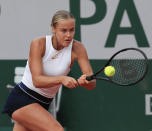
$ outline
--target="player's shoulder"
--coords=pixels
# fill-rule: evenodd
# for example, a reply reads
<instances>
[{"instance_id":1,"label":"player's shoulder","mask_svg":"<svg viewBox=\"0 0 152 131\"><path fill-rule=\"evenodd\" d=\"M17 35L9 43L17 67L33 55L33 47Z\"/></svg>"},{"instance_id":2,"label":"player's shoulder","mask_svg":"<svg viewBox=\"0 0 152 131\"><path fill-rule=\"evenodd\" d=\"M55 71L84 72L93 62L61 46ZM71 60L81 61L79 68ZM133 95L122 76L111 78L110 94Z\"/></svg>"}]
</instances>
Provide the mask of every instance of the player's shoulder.
<instances>
[{"instance_id":1,"label":"player's shoulder","mask_svg":"<svg viewBox=\"0 0 152 131\"><path fill-rule=\"evenodd\" d=\"M30 48L33 50L34 48L34 50L38 50L42 52L44 54L46 46L45 42L46 44L46 38L44 37L38 37L40 38L36 38L32 40Z\"/></svg>"},{"instance_id":2,"label":"player's shoulder","mask_svg":"<svg viewBox=\"0 0 152 131\"><path fill-rule=\"evenodd\" d=\"M46 38L44 37L38 37L40 38L36 38L32 40L31 45L31 49L32 47L35 48L45 48Z\"/></svg>"},{"instance_id":3,"label":"player's shoulder","mask_svg":"<svg viewBox=\"0 0 152 131\"><path fill-rule=\"evenodd\" d=\"M83 58L85 55L86 57L87 52L84 45L80 42L76 40L74 40L73 43L72 51L73 55L76 59Z\"/></svg>"},{"instance_id":4,"label":"player's shoulder","mask_svg":"<svg viewBox=\"0 0 152 131\"><path fill-rule=\"evenodd\" d=\"M73 50L76 51L82 51L86 50L85 47L80 41L74 40L73 43Z\"/></svg>"},{"instance_id":5,"label":"player's shoulder","mask_svg":"<svg viewBox=\"0 0 152 131\"><path fill-rule=\"evenodd\" d=\"M46 42L46 37L40 37L33 39L31 43L32 44L36 45L45 44Z\"/></svg>"},{"instance_id":6,"label":"player's shoulder","mask_svg":"<svg viewBox=\"0 0 152 131\"><path fill-rule=\"evenodd\" d=\"M85 48L83 44L79 41L75 40L73 40L73 47L76 48L80 48L78 49L82 48Z\"/></svg>"},{"instance_id":7,"label":"player's shoulder","mask_svg":"<svg viewBox=\"0 0 152 131\"><path fill-rule=\"evenodd\" d=\"M76 45L80 46L78 45L84 45L79 41L74 39L73 41L73 45L78 46Z\"/></svg>"}]
</instances>

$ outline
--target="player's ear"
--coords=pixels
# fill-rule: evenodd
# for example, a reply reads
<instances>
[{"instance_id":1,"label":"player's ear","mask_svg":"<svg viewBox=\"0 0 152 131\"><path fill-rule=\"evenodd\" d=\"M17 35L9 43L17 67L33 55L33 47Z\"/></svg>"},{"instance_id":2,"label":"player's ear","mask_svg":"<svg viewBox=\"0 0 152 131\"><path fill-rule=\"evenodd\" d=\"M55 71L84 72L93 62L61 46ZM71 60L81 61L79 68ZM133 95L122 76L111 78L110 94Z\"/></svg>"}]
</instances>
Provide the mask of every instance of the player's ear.
<instances>
[{"instance_id":1,"label":"player's ear","mask_svg":"<svg viewBox=\"0 0 152 131\"><path fill-rule=\"evenodd\" d=\"M56 32L56 28L53 26L51 26L51 29L54 34Z\"/></svg>"}]
</instances>

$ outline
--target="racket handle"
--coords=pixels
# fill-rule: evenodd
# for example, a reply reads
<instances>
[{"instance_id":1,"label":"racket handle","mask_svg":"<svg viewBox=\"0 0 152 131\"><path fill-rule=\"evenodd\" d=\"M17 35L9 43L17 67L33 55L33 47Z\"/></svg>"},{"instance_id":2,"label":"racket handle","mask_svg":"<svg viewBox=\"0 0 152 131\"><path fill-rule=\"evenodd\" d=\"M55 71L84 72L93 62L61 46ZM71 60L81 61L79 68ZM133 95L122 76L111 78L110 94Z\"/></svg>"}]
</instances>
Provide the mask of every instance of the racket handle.
<instances>
[{"instance_id":1,"label":"racket handle","mask_svg":"<svg viewBox=\"0 0 152 131\"><path fill-rule=\"evenodd\" d=\"M93 74L92 76L88 76L87 75L86 80L90 81L94 79L94 78Z\"/></svg>"}]
</instances>

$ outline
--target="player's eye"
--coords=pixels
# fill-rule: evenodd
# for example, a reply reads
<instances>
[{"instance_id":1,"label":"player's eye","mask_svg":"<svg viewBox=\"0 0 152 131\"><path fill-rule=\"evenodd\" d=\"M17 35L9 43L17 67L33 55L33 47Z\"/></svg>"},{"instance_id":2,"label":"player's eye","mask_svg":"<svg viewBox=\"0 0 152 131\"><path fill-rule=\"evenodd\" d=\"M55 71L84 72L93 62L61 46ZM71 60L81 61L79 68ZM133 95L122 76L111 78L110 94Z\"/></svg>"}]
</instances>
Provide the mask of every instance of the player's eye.
<instances>
[{"instance_id":1,"label":"player's eye","mask_svg":"<svg viewBox=\"0 0 152 131\"><path fill-rule=\"evenodd\" d=\"M64 34L66 31L66 29L61 29L61 30Z\"/></svg>"},{"instance_id":2,"label":"player's eye","mask_svg":"<svg viewBox=\"0 0 152 131\"><path fill-rule=\"evenodd\" d=\"M69 32L74 32L76 30L73 28L69 30L71 31Z\"/></svg>"}]
</instances>

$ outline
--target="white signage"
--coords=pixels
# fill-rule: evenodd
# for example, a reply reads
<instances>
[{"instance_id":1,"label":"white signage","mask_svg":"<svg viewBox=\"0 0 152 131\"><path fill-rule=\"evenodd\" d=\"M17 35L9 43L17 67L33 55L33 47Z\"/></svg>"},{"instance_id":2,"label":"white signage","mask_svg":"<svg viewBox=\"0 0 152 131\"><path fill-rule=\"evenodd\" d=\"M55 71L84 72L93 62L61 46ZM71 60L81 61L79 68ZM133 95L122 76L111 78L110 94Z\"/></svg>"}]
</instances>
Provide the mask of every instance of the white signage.
<instances>
[{"instance_id":1,"label":"white signage","mask_svg":"<svg viewBox=\"0 0 152 131\"><path fill-rule=\"evenodd\" d=\"M119 50L123 48L130 47L136 47L141 49L147 54L148 58L152 58L152 15L151 10L152 0L142 0L144 1L136 0L93 0L95 1L89 0L48 0L42 1L34 0L30 1L24 0L15 0L11 1L5 0L1 0L0 3L0 59L27 59L31 40L51 33L50 26L51 19L54 13L58 10L68 10L75 16L77 21L76 30L76 38L84 44L87 49L88 55L90 59L107 59L114 53Z\"/></svg>"}]
</instances>

